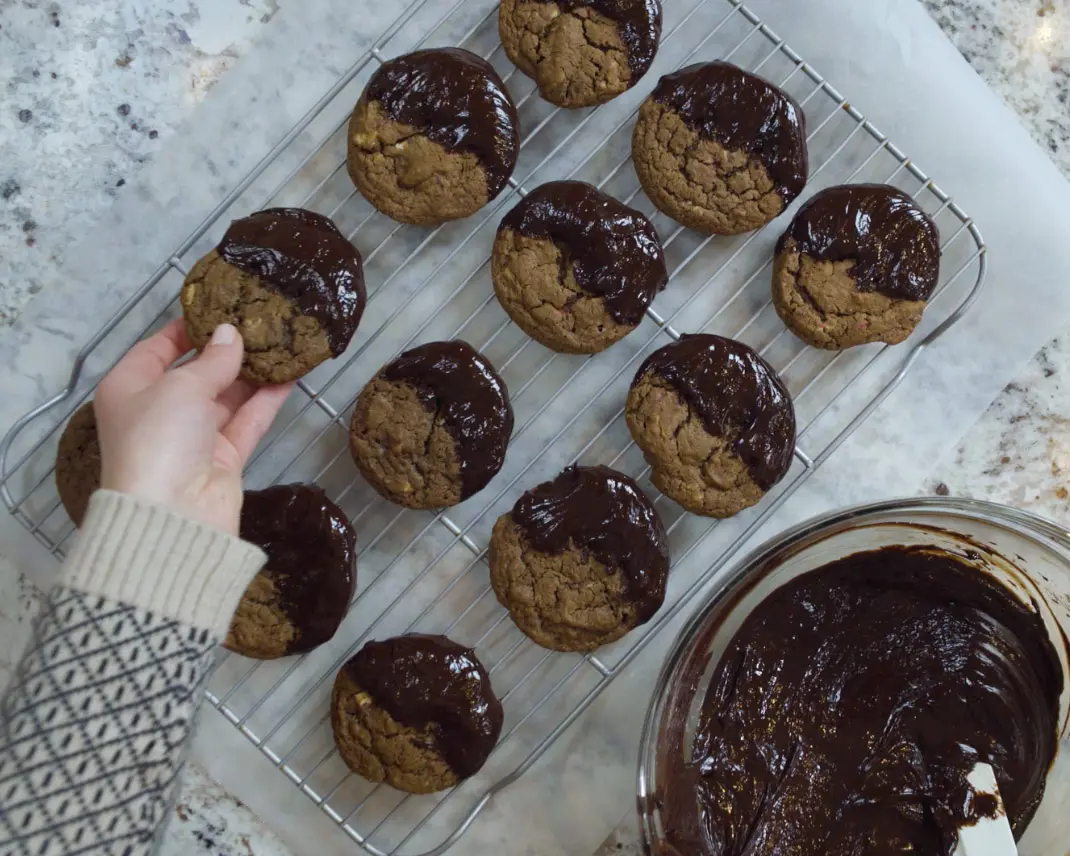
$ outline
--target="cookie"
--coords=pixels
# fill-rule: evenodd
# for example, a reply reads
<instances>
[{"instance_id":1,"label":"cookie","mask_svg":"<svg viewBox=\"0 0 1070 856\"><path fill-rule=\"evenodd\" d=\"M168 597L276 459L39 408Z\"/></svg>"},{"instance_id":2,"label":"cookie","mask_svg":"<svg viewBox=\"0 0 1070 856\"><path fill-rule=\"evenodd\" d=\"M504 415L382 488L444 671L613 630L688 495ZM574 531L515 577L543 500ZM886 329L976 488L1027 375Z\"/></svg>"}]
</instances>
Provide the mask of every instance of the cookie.
<instances>
[{"instance_id":1,"label":"cookie","mask_svg":"<svg viewBox=\"0 0 1070 856\"><path fill-rule=\"evenodd\" d=\"M501 221L492 250L492 277L496 295L504 310L521 329L545 346L562 353L594 353L604 350L637 327L657 292L663 289L668 280L663 251L654 227L644 216L588 184L576 181L560 181L543 184L519 202Z\"/></svg>"},{"instance_id":2,"label":"cookie","mask_svg":"<svg viewBox=\"0 0 1070 856\"><path fill-rule=\"evenodd\" d=\"M80 526L86 512L91 495L101 486L101 455L93 403L89 401L80 406L69 419L59 439L54 474L58 495L65 510L75 526Z\"/></svg>"},{"instance_id":3,"label":"cookie","mask_svg":"<svg viewBox=\"0 0 1070 856\"><path fill-rule=\"evenodd\" d=\"M513 414L505 384L489 362L464 341L454 340L426 344L408 351L383 367L359 394L350 426L349 446L354 461L367 482L383 497L408 508L435 509L455 505L481 490L501 468L513 426Z\"/></svg>"},{"instance_id":4,"label":"cookie","mask_svg":"<svg viewBox=\"0 0 1070 856\"><path fill-rule=\"evenodd\" d=\"M776 372L754 350L737 341L713 335L687 335L648 356L636 374L627 397L625 415L632 436L652 468L651 479L657 488L692 513L713 517L729 517L754 504L787 473L791 465L795 441L795 417L791 398Z\"/></svg>"},{"instance_id":5,"label":"cookie","mask_svg":"<svg viewBox=\"0 0 1070 856\"><path fill-rule=\"evenodd\" d=\"M442 636L412 634L368 643L339 670L332 691L331 719L334 738L342 759L354 772L373 782L384 782L400 790L420 794L446 789L475 774L482 767L499 739L504 712L492 689L488 673L473 651Z\"/></svg>"},{"instance_id":6,"label":"cookie","mask_svg":"<svg viewBox=\"0 0 1070 856\"><path fill-rule=\"evenodd\" d=\"M232 222L219 245L198 261L187 276L180 295L187 334L196 347L203 347L219 324L231 323L241 332L245 348L241 377L254 384L279 384L300 378L320 363L344 352L359 325L366 299L361 255L329 218L314 212L295 208L268 209Z\"/></svg>"},{"instance_id":7,"label":"cookie","mask_svg":"<svg viewBox=\"0 0 1070 856\"><path fill-rule=\"evenodd\" d=\"M244 492L240 526L240 538L261 547L267 555L267 563L244 591L224 641L224 647L244 656L267 660L308 651L331 639L345 617L356 583L356 535L344 512L326 497L324 491L315 485L291 484Z\"/></svg>"},{"instance_id":8,"label":"cookie","mask_svg":"<svg viewBox=\"0 0 1070 856\"><path fill-rule=\"evenodd\" d=\"M661 32L661 6L659 0L502 0L499 7L499 35L507 56L523 73L536 81L541 97L556 105L571 108L597 105L610 100L635 85L650 67L657 50Z\"/></svg>"},{"instance_id":9,"label":"cookie","mask_svg":"<svg viewBox=\"0 0 1070 856\"><path fill-rule=\"evenodd\" d=\"M799 195L807 180L807 156L804 113L791 97L763 79L722 61L691 65L663 77L641 107L632 138L632 158L641 186L654 205L681 224L707 234L736 234L756 229L778 216Z\"/></svg>"},{"instance_id":10,"label":"cookie","mask_svg":"<svg viewBox=\"0 0 1070 856\"><path fill-rule=\"evenodd\" d=\"M777 244L771 288L774 306L787 327L801 339L814 347L836 350L871 342L896 344L906 339L917 325L940 277L940 241L937 227L908 194L888 185L859 184L833 187L816 194L799 211Z\"/></svg>"},{"instance_id":11,"label":"cookie","mask_svg":"<svg viewBox=\"0 0 1070 856\"><path fill-rule=\"evenodd\" d=\"M489 63L467 50L449 48L417 51L386 62L371 77L356 106L349 125L347 165L350 176L362 195L382 213L405 224L432 225L469 216L500 194L515 167L520 147L517 110L502 80Z\"/></svg>"},{"instance_id":12,"label":"cookie","mask_svg":"<svg viewBox=\"0 0 1070 856\"><path fill-rule=\"evenodd\" d=\"M587 467L569 466L559 476L528 491L495 524L489 546L490 581L496 595L519 629L540 646L559 651L590 651L624 636L633 628L650 620L663 602L669 567L668 537L653 504L630 477L604 466Z\"/></svg>"}]
</instances>

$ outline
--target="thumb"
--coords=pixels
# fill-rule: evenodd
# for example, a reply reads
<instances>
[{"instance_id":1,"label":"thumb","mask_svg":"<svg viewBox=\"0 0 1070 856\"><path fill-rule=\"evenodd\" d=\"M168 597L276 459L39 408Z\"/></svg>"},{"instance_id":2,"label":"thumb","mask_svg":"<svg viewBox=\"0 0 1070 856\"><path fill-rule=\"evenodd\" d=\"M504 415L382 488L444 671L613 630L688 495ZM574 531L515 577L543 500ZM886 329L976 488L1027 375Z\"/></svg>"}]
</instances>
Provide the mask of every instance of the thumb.
<instances>
[{"instance_id":1,"label":"thumb","mask_svg":"<svg viewBox=\"0 0 1070 856\"><path fill-rule=\"evenodd\" d=\"M198 355L178 370L196 376L208 386L210 394L214 397L219 395L233 384L237 378L241 369L243 354L243 341L236 328L229 324L222 324L217 327L208 343Z\"/></svg>"}]
</instances>

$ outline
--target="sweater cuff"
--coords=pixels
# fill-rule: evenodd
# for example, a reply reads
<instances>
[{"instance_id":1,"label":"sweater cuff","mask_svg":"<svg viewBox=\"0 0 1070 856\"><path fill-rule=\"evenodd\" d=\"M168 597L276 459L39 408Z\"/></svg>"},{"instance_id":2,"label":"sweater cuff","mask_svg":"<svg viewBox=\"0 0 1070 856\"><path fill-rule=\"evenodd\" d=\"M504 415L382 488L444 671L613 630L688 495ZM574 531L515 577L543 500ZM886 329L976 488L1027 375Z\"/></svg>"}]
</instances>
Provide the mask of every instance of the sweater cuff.
<instances>
[{"instance_id":1,"label":"sweater cuff","mask_svg":"<svg viewBox=\"0 0 1070 856\"><path fill-rule=\"evenodd\" d=\"M68 587L150 610L155 613L215 633L218 638L224 637L239 600L249 582L267 559L262 550L225 532L188 519L164 507L130 495L107 490L98 490L91 498L88 511L63 568L63 581Z\"/></svg>"}]
</instances>

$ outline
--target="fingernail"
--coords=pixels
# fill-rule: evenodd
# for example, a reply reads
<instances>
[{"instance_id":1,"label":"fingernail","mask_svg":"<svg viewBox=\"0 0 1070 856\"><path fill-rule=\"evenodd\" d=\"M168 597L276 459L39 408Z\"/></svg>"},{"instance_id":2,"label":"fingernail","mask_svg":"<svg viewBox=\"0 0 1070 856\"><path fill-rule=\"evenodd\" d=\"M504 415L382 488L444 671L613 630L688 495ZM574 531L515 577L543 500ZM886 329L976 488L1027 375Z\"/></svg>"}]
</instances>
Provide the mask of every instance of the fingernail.
<instances>
[{"instance_id":1,"label":"fingernail","mask_svg":"<svg viewBox=\"0 0 1070 856\"><path fill-rule=\"evenodd\" d=\"M233 325L227 324L221 324L215 330L210 340L210 345L229 345L234 342L237 334L237 330Z\"/></svg>"}]
</instances>

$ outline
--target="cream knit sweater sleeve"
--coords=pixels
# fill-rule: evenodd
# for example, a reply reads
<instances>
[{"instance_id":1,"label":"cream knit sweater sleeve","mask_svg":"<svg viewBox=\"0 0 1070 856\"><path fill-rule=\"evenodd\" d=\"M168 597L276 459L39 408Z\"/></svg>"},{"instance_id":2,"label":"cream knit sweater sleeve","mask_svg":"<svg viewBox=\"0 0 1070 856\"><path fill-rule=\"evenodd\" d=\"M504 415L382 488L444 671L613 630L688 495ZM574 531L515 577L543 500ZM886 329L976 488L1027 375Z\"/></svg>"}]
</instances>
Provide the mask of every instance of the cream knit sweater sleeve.
<instances>
[{"instance_id":1,"label":"cream knit sweater sleeve","mask_svg":"<svg viewBox=\"0 0 1070 856\"><path fill-rule=\"evenodd\" d=\"M243 590L265 560L261 550L232 536L185 519L164 508L111 491L96 492L58 584L47 598L32 641L0 703L0 856L72 856L76 854L139 856L152 852L174 796L203 683L212 666L214 646L222 639Z\"/></svg>"}]
</instances>

